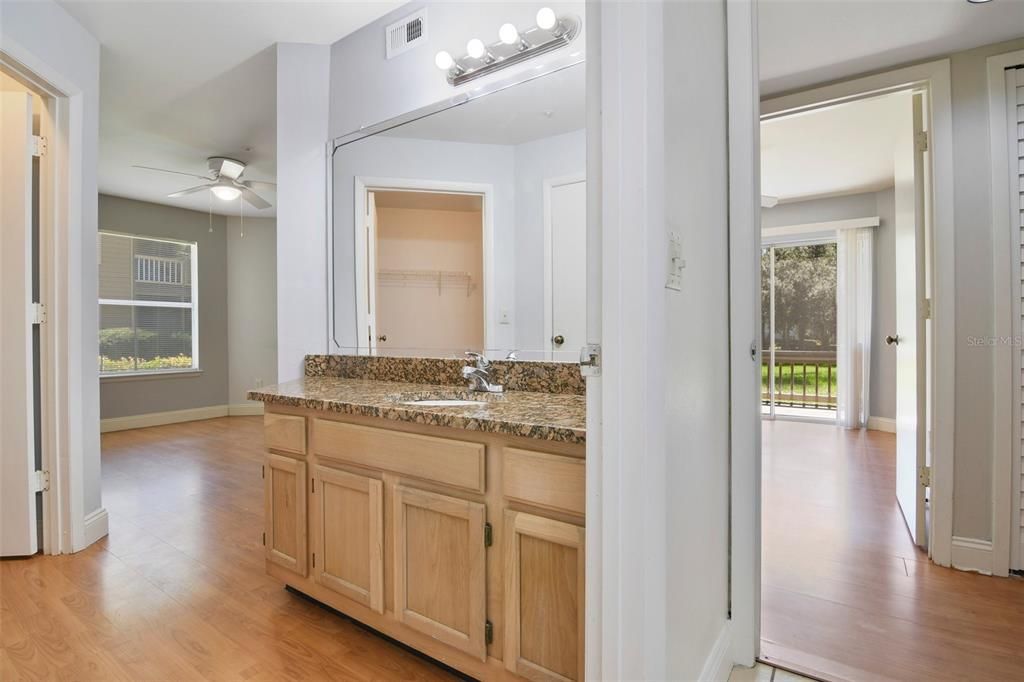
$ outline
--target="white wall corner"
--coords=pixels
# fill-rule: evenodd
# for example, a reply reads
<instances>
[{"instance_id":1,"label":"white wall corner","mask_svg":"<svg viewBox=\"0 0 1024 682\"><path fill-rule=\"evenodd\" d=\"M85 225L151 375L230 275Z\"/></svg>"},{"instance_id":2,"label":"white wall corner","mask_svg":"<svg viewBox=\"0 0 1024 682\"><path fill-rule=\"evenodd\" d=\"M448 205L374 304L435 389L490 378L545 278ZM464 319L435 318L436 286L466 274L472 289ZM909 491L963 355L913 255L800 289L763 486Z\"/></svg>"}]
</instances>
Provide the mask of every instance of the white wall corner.
<instances>
[{"instance_id":1,"label":"white wall corner","mask_svg":"<svg viewBox=\"0 0 1024 682\"><path fill-rule=\"evenodd\" d=\"M991 541L954 536L952 540L952 566L960 570L977 572L986 575L993 575L993 546Z\"/></svg>"},{"instance_id":2,"label":"white wall corner","mask_svg":"<svg viewBox=\"0 0 1024 682\"><path fill-rule=\"evenodd\" d=\"M726 621L706 659L701 671L699 679L702 682L726 682L730 677L732 666L732 650L733 646L732 637L732 621Z\"/></svg>"},{"instance_id":3,"label":"white wall corner","mask_svg":"<svg viewBox=\"0 0 1024 682\"><path fill-rule=\"evenodd\" d=\"M86 548L102 538L108 535L109 527L109 518L107 510L102 507L84 516L84 529L83 544L74 548L76 552Z\"/></svg>"},{"instance_id":4,"label":"white wall corner","mask_svg":"<svg viewBox=\"0 0 1024 682\"><path fill-rule=\"evenodd\" d=\"M896 433L896 420L892 418L871 416L867 420L867 429L892 433Z\"/></svg>"}]
</instances>

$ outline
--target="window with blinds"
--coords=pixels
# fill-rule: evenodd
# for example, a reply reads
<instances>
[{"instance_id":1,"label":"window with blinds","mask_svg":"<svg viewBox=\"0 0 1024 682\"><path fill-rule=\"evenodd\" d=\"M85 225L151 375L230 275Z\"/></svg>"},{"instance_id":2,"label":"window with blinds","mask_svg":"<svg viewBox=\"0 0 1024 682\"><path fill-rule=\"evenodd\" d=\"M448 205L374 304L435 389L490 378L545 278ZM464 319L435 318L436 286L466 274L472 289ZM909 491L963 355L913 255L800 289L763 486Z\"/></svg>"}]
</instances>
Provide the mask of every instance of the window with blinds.
<instances>
[{"instance_id":1,"label":"window with blinds","mask_svg":"<svg viewBox=\"0 0 1024 682\"><path fill-rule=\"evenodd\" d=\"M102 232L99 236L99 369L102 376L146 372L171 372L198 368L198 325L196 300L197 244Z\"/></svg>"}]
</instances>

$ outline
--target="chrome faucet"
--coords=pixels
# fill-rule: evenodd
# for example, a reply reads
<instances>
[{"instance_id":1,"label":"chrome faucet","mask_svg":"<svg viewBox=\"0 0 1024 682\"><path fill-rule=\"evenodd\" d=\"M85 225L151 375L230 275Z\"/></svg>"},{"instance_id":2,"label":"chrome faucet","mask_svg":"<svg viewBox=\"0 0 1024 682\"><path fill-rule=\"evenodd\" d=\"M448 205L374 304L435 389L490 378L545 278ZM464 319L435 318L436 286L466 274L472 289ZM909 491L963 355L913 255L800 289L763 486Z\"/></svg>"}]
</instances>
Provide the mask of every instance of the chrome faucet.
<instances>
[{"instance_id":1,"label":"chrome faucet","mask_svg":"<svg viewBox=\"0 0 1024 682\"><path fill-rule=\"evenodd\" d=\"M462 368L462 376L469 381L469 389L476 392L503 393L503 386L491 383L491 362L481 353L467 350L465 353L466 358L475 362L475 365L467 365Z\"/></svg>"}]
</instances>

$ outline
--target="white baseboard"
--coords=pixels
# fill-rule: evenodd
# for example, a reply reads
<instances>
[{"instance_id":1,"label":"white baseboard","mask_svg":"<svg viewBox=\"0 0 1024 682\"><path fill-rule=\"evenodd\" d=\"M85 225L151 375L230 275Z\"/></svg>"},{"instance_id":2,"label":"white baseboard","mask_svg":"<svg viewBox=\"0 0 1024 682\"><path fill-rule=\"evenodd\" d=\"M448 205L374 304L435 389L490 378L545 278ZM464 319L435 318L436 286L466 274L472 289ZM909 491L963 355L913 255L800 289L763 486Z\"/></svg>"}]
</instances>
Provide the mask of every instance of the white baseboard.
<instances>
[{"instance_id":1,"label":"white baseboard","mask_svg":"<svg viewBox=\"0 0 1024 682\"><path fill-rule=\"evenodd\" d=\"M951 563L954 568L981 573L987 575L992 575L993 563L993 552L992 543L989 541L953 536L952 541Z\"/></svg>"},{"instance_id":2,"label":"white baseboard","mask_svg":"<svg viewBox=\"0 0 1024 682\"><path fill-rule=\"evenodd\" d=\"M84 549L107 535L109 528L109 519L107 510L102 507L85 516L84 522L84 535L83 539L84 545L79 549Z\"/></svg>"},{"instance_id":3,"label":"white baseboard","mask_svg":"<svg viewBox=\"0 0 1024 682\"><path fill-rule=\"evenodd\" d=\"M731 622L727 621L722 628L715 642L704 663L699 679L703 682L727 682L731 674L732 666L731 652L732 648L731 629Z\"/></svg>"},{"instance_id":4,"label":"white baseboard","mask_svg":"<svg viewBox=\"0 0 1024 682\"><path fill-rule=\"evenodd\" d=\"M867 428L870 430L877 430L892 433L896 433L896 420L892 418L869 416L867 423Z\"/></svg>"},{"instance_id":5,"label":"white baseboard","mask_svg":"<svg viewBox=\"0 0 1024 682\"><path fill-rule=\"evenodd\" d=\"M100 423L100 429L101 433L148 427L228 416L230 408L226 405L216 405L204 407L103 419Z\"/></svg>"},{"instance_id":6,"label":"white baseboard","mask_svg":"<svg viewBox=\"0 0 1024 682\"><path fill-rule=\"evenodd\" d=\"M246 402L248 403L233 404L228 406L228 416L260 416L264 414L264 403L260 402Z\"/></svg>"}]
</instances>

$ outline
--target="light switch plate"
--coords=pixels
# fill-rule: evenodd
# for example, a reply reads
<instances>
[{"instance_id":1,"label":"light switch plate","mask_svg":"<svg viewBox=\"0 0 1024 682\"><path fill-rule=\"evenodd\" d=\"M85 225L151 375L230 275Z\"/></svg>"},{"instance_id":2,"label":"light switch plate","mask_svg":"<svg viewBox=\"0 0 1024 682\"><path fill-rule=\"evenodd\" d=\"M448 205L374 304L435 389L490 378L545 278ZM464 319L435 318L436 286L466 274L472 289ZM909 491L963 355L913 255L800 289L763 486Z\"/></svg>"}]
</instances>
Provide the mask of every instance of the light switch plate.
<instances>
[{"instance_id":1,"label":"light switch plate","mask_svg":"<svg viewBox=\"0 0 1024 682\"><path fill-rule=\"evenodd\" d=\"M685 261L682 256L682 242L681 237L678 232L672 232L668 233L668 253L667 274L665 288L681 292L682 286L682 276L685 265Z\"/></svg>"}]
</instances>

